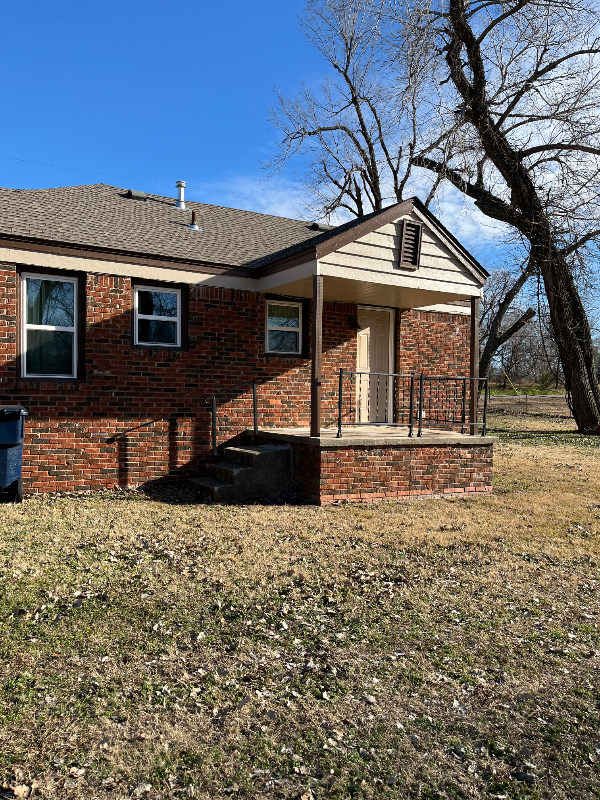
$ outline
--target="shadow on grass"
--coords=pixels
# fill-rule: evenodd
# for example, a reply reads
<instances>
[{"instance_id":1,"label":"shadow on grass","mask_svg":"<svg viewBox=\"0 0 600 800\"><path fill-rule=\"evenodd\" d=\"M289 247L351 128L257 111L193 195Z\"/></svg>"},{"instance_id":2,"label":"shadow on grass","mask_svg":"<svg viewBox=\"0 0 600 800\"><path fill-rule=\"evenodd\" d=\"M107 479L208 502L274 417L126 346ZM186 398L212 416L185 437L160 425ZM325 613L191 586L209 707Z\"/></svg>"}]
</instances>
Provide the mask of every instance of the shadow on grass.
<instances>
[{"instance_id":1,"label":"shadow on grass","mask_svg":"<svg viewBox=\"0 0 600 800\"><path fill-rule=\"evenodd\" d=\"M298 496L290 493L282 494L276 494L265 497L250 498L244 501L232 501L228 502L216 501L197 490L186 481L172 480L159 480L131 490L119 490L107 494L121 498L128 495L134 498L142 498L155 502L163 503L169 505L206 505L237 506L259 505L270 506L292 506L310 505L309 502Z\"/></svg>"},{"instance_id":2,"label":"shadow on grass","mask_svg":"<svg viewBox=\"0 0 600 800\"><path fill-rule=\"evenodd\" d=\"M491 434L507 434L516 437L529 438L537 436L569 437L575 437L590 436L592 435L581 434L576 431L537 430L518 430L518 431L507 429L493 428L489 427L487 431Z\"/></svg>"}]
</instances>

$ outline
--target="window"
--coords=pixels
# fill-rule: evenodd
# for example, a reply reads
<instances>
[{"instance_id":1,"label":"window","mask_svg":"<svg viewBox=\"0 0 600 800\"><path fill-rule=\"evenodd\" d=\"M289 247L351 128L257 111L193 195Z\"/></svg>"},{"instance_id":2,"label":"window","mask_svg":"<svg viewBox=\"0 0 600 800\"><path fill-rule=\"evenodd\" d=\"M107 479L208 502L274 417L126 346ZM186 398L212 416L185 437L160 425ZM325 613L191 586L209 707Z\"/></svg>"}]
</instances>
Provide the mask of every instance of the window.
<instances>
[{"instance_id":1,"label":"window","mask_svg":"<svg viewBox=\"0 0 600 800\"><path fill-rule=\"evenodd\" d=\"M182 293L180 289L169 289L161 287L145 286L134 287L134 344L149 347L181 347L182 312L181 303Z\"/></svg>"},{"instance_id":2,"label":"window","mask_svg":"<svg viewBox=\"0 0 600 800\"><path fill-rule=\"evenodd\" d=\"M77 335L78 279L46 275L22 274L22 283L23 312L22 319L22 376L36 378L75 378L77 374Z\"/></svg>"},{"instance_id":3,"label":"window","mask_svg":"<svg viewBox=\"0 0 600 800\"><path fill-rule=\"evenodd\" d=\"M266 351L270 353L293 354L300 354L302 346L302 303L276 302L268 301L266 327L267 344Z\"/></svg>"}]
</instances>

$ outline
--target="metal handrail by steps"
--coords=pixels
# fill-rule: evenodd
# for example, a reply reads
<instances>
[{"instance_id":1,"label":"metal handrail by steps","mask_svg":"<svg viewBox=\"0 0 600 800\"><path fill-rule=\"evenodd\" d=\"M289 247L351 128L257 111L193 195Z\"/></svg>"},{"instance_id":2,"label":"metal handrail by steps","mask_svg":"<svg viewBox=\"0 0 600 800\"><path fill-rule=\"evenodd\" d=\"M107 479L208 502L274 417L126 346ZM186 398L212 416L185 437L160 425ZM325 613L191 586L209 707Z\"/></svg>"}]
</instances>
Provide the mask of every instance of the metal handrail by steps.
<instances>
[{"instance_id":1,"label":"metal handrail by steps","mask_svg":"<svg viewBox=\"0 0 600 800\"><path fill-rule=\"evenodd\" d=\"M211 406L211 414L212 418L211 423L212 448L213 458L217 459L217 398L221 397L245 387L252 385L253 403L253 421L254 443L258 444L258 417L257 394L257 388L258 384L263 383L265 379L262 378L258 379L253 379L237 385L217 394L208 395L205 399L205 404Z\"/></svg>"}]
</instances>

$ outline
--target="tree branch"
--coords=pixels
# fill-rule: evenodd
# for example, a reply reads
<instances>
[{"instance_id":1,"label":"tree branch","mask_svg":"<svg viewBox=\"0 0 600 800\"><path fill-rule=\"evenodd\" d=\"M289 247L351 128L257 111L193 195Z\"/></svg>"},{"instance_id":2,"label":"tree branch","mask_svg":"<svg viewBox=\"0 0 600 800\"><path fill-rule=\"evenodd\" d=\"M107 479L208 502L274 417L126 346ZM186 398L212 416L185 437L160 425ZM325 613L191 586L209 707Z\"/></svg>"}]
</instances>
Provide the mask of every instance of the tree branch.
<instances>
[{"instance_id":1,"label":"tree branch","mask_svg":"<svg viewBox=\"0 0 600 800\"><path fill-rule=\"evenodd\" d=\"M565 256L568 256L575 252L589 241L595 238L600 237L600 228L589 232L564 249Z\"/></svg>"},{"instance_id":2,"label":"tree branch","mask_svg":"<svg viewBox=\"0 0 600 800\"><path fill-rule=\"evenodd\" d=\"M502 322L510 306L521 290L528 279L535 273L536 264L530 256L529 263L516 280L500 303L496 312L490 324L487 340L482 354L480 358L480 375L484 376L488 374L489 368L493 357L499 348L504 343L530 320L536 313L530 308L511 326L503 334L499 333Z\"/></svg>"},{"instance_id":3,"label":"tree branch","mask_svg":"<svg viewBox=\"0 0 600 800\"><path fill-rule=\"evenodd\" d=\"M536 153L554 150L563 150L583 152L596 155L600 155L600 148L593 147L579 144L561 143L557 143L555 144L550 144L540 145L519 151L519 155L522 157L527 157Z\"/></svg>"},{"instance_id":4,"label":"tree branch","mask_svg":"<svg viewBox=\"0 0 600 800\"><path fill-rule=\"evenodd\" d=\"M536 311L532 308L528 308L521 316L521 317L504 331L497 339L497 346L500 347L522 328L527 323L536 316Z\"/></svg>"},{"instance_id":5,"label":"tree branch","mask_svg":"<svg viewBox=\"0 0 600 800\"><path fill-rule=\"evenodd\" d=\"M467 180L457 171L449 167L445 164L423 156L415 156L413 164L437 173L450 182L464 194L475 200L476 206L493 218L512 225L520 230L525 229L525 220L519 212L484 188L471 183Z\"/></svg>"},{"instance_id":6,"label":"tree branch","mask_svg":"<svg viewBox=\"0 0 600 800\"><path fill-rule=\"evenodd\" d=\"M488 34L499 24L522 9L526 5L531 1L529 0L520 0L513 8L508 10L503 14L493 20L484 30L477 39L477 45L480 45Z\"/></svg>"}]
</instances>

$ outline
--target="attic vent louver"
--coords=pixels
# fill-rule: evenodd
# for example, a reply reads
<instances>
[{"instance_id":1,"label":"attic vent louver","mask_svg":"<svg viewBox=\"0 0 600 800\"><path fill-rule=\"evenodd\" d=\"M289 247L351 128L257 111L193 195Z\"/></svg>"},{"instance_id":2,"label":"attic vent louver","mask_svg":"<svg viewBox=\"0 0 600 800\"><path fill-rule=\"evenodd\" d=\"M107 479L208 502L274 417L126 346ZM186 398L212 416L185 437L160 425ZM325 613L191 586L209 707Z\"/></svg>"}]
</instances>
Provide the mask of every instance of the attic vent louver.
<instances>
[{"instance_id":1,"label":"attic vent louver","mask_svg":"<svg viewBox=\"0 0 600 800\"><path fill-rule=\"evenodd\" d=\"M145 201L147 200L147 193L137 190L129 189L126 193L127 198Z\"/></svg>"},{"instance_id":2,"label":"attic vent louver","mask_svg":"<svg viewBox=\"0 0 600 800\"><path fill-rule=\"evenodd\" d=\"M422 231L422 225L405 219L402 224L402 229L399 260L399 268L417 269L419 267L421 247Z\"/></svg>"}]
</instances>

